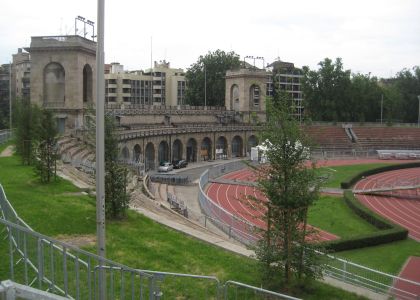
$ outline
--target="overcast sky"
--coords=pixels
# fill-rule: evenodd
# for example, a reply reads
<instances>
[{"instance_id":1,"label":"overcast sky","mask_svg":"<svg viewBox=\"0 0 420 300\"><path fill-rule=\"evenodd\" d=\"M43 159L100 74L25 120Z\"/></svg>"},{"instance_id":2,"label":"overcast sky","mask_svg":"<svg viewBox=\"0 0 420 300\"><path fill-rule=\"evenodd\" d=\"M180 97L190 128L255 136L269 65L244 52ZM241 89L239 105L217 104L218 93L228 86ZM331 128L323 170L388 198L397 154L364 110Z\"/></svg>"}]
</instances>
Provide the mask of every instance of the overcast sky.
<instances>
[{"instance_id":1,"label":"overcast sky","mask_svg":"<svg viewBox=\"0 0 420 300\"><path fill-rule=\"evenodd\" d=\"M216 0L206 1L168 0L150 1L128 0L106 0L105 59L107 63L118 61L130 70L149 68L151 59L151 36L153 47L153 60L169 60L172 67L187 69L199 56L218 49L237 52L242 58L247 55L264 57L266 62L272 62L278 57L284 61L292 62L299 67L307 65L313 69L326 57L343 59L344 67L353 71L383 77L390 77L402 69L420 65L420 0L354 0L350 1L304 0L262 0L258 1L240 0ZM79 15L96 22L96 0L0 0L0 63L8 63L17 48L29 46L31 36L74 34L74 18ZM82 30L82 22L77 25ZM263 62L257 62L257 66L261 66Z\"/></svg>"}]
</instances>

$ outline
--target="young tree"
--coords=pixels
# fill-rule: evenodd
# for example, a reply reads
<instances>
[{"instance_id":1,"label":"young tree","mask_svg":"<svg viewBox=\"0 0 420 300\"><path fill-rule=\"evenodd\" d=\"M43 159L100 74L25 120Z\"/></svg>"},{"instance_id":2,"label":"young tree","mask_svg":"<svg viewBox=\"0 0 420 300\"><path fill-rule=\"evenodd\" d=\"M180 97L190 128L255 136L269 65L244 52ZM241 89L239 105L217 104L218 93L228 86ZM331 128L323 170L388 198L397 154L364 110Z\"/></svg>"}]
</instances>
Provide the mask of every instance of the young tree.
<instances>
[{"instance_id":1,"label":"young tree","mask_svg":"<svg viewBox=\"0 0 420 300\"><path fill-rule=\"evenodd\" d=\"M274 101L267 101L268 119L260 139L265 142L267 147L266 154L269 162L268 166L258 169L258 187L266 197L267 201L256 200L258 205L263 205L266 209L266 229L262 233L262 237L256 247L256 254L262 266L263 277L270 287L282 285L289 287L295 277L299 280L321 276L321 272L316 257L311 249L314 247L314 243L308 243L308 236L312 233L307 226L307 216L308 208L318 197L319 182L316 175L314 164L307 166L308 154L308 142L306 137L301 131L297 121L290 117L287 94L276 92L274 96Z\"/></svg>"},{"instance_id":2,"label":"young tree","mask_svg":"<svg viewBox=\"0 0 420 300\"><path fill-rule=\"evenodd\" d=\"M58 133L56 121L53 116L53 113L49 110L41 110L39 126L36 130L36 139L33 144L34 144L34 167L42 182L46 183L50 182L54 175L55 179L56 170L57 150L57 135Z\"/></svg>"},{"instance_id":3,"label":"young tree","mask_svg":"<svg viewBox=\"0 0 420 300\"><path fill-rule=\"evenodd\" d=\"M105 205L106 217L114 219L120 219L125 217L127 208L128 208L129 198L126 188L127 184L127 169L118 163L118 139L116 133L116 127L115 122L112 116L107 115L105 118Z\"/></svg>"},{"instance_id":4,"label":"young tree","mask_svg":"<svg viewBox=\"0 0 420 300\"><path fill-rule=\"evenodd\" d=\"M200 56L197 62L191 65L191 66L186 73L187 86L185 98L187 104L194 105L224 106L225 92L225 74L227 70L239 68L240 64L239 55L233 52L229 52L227 53L221 50L217 50L213 52L210 52L204 56ZM205 95L205 89L206 91L206 103L204 103Z\"/></svg>"},{"instance_id":5,"label":"young tree","mask_svg":"<svg viewBox=\"0 0 420 300\"><path fill-rule=\"evenodd\" d=\"M37 137L39 125L40 115L40 110L36 105L31 105L29 100L21 99L16 99L16 106L14 110L14 122L16 145L16 152L21 156L23 164L30 165L32 164L33 152L33 144Z\"/></svg>"}]
</instances>

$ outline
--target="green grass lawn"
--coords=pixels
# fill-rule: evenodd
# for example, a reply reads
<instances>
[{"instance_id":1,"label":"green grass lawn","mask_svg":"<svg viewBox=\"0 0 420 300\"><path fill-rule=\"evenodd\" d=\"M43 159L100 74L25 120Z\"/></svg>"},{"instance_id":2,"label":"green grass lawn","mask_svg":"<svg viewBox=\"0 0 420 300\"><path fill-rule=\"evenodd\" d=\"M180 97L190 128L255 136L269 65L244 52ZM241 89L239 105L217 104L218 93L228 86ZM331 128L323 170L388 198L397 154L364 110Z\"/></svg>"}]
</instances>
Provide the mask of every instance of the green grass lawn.
<instances>
[{"instance_id":1,"label":"green grass lawn","mask_svg":"<svg viewBox=\"0 0 420 300\"><path fill-rule=\"evenodd\" d=\"M420 243L408 238L407 240L366 248L335 253L336 256L347 259L353 262L360 264L388 273L398 275L409 256L420 256Z\"/></svg>"},{"instance_id":2,"label":"green grass lawn","mask_svg":"<svg viewBox=\"0 0 420 300\"><path fill-rule=\"evenodd\" d=\"M322 187L336 188L340 188L340 184L347 179L363 171L383 166L391 165L393 163L374 163L372 164L363 164L343 166L321 167L319 171L323 178L327 178Z\"/></svg>"},{"instance_id":3,"label":"green grass lawn","mask_svg":"<svg viewBox=\"0 0 420 300\"><path fill-rule=\"evenodd\" d=\"M136 268L217 276L221 281L234 280L258 286L261 284L256 261L221 249L217 247L195 239L159 224L137 213L129 212L127 218L122 221L108 221L106 227L107 251L107 257L126 265ZM95 200L88 196L71 194L79 190L66 181L61 179L49 185L41 184L35 177L31 167L22 166L17 156L6 158L0 158L0 182L3 186L7 196L19 215L35 230L50 236L67 235L94 234L96 229L95 218ZM306 299L362 299L355 295L318 282L311 287L307 287L307 292L295 294ZM0 259L0 281L9 278L8 259ZM0 257L7 258L7 244L0 242ZM96 253L95 246L86 248ZM182 284L191 286L192 282L186 283Z\"/></svg>"},{"instance_id":4,"label":"green grass lawn","mask_svg":"<svg viewBox=\"0 0 420 300\"><path fill-rule=\"evenodd\" d=\"M354 214L352 210L347 206L342 197L328 196L322 195L318 201L309 209L308 218L308 222L312 225L344 238L365 234L377 231L378 229L373 226Z\"/></svg>"}]
</instances>

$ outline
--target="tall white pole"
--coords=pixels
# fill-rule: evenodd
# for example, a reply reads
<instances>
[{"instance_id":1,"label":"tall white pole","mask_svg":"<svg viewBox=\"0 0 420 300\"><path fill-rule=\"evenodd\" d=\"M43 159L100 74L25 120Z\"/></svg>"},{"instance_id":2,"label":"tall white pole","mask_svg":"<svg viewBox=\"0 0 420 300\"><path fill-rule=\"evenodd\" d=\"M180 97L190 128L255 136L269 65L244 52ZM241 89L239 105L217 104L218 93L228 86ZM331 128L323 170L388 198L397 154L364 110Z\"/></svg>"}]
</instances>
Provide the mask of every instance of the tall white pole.
<instances>
[{"instance_id":1,"label":"tall white pole","mask_svg":"<svg viewBox=\"0 0 420 300\"><path fill-rule=\"evenodd\" d=\"M206 75L206 67L204 63L204 105L206 110L207 108L207 96L206 89L207 91Z\"/></svg>"},{"instance_id":2,"label":"tall white pole","mask_svg":"<svg viewBox=\"0 0 420 300\"><path fill-rule=\"evenodd\" d=\"M9 62L9 123L9 129L12 130L12 64L13 63ZM11 135L11 132L10 133Z\"/></svg>"},{"instance_id":3,"label":"tall white pole","mask_svg":"<svg viewBox=\"0 0 420 300\"><path fill-rule=\"evenodd\" d=\"M381 96L381 126L383 122L383 93Z\"/></svg>"},{"instance_id":4,"label":"tall white pole","mask_svg":"<svg viewBox=\"0 0 420 300\"><path fill-rule=\"evenodd\" d=\"M420 127L420 95L417 96L417 97L419 101L418 110L418 127Z\"/></svg>"},{"instance_id":5,"label":"tall white pole","mask_svg":"<svg viewBox=\"0 0 420 300\"><path fill-rule=\"evenodd\" d=\"M104 22L105 0L98 0L97 17L98 22L97 31L97 42L96 65L96 76L97 80L96 85L96 154L96 212L97 234L97 254L105 259L106 254L105 249L105 192L104 183L105 179L104 138L104 114L105 110L104 105L105 91L104 68ZM105 299L106 295L105 274L104 268L100 268L99 273L99 299ZM99 261L100 266L104 265L103 261Z\"/></svg>"}]
</instances>

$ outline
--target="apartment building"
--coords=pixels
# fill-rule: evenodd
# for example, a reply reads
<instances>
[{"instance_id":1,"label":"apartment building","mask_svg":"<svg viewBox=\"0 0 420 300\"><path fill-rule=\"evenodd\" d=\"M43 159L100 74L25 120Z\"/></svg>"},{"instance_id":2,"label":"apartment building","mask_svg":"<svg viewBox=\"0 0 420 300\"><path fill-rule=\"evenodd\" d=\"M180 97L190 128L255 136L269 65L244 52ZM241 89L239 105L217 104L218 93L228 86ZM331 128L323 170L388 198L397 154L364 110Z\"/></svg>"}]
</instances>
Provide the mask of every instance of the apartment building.
<instances>
[{"instance_id":1,"label":"apartment building","mask_svg":"<svg viewBox=\"0 0 420 300\"><path fill-rule=\"evenodd\" d=\"M29 99L30 95L30 87L31 65L31 61L29 52L24 52L22 48L18 48L18 53L13 54L12 73L12 81L11 85L12 91L12 99L20 98L21 99Z\"/></svg>"},{"instance_id":2,"label":"apartment building","mask_svg":"<svg viewBox=\"0 0 420 300\"><path fill-rule=\"evenodd\" d=\"M293 63L281 61L279 59L267 66L272 70L272 74L277 78L271 78L268 84L268 94L271 95L273 90L273 82L277 85L279 89L284 91L290 94L291 101L291 105L294 110L293 115L300 121L302 120L304 113L304 108L303 101L304 97L302 89L302 82L303 74L301 69L295 67Z\"/></svg>"},{"instance_id":3,"label":"apartment building","mask_svg":"<svg viewBox=\"0 0 420 300\"><path fill-rule=\"evenodd\" d=\"M105 74L105 99L107 103L112 104L156 105L165 105L170 106L183 105L186 85L185 82L185 72L181 69L170 68L170 63L165 61L160 62L155 62L153 69L134 71L125 71L123 66L118 63L112 63L107 66Z\"/></svg>"}]
</instances>

